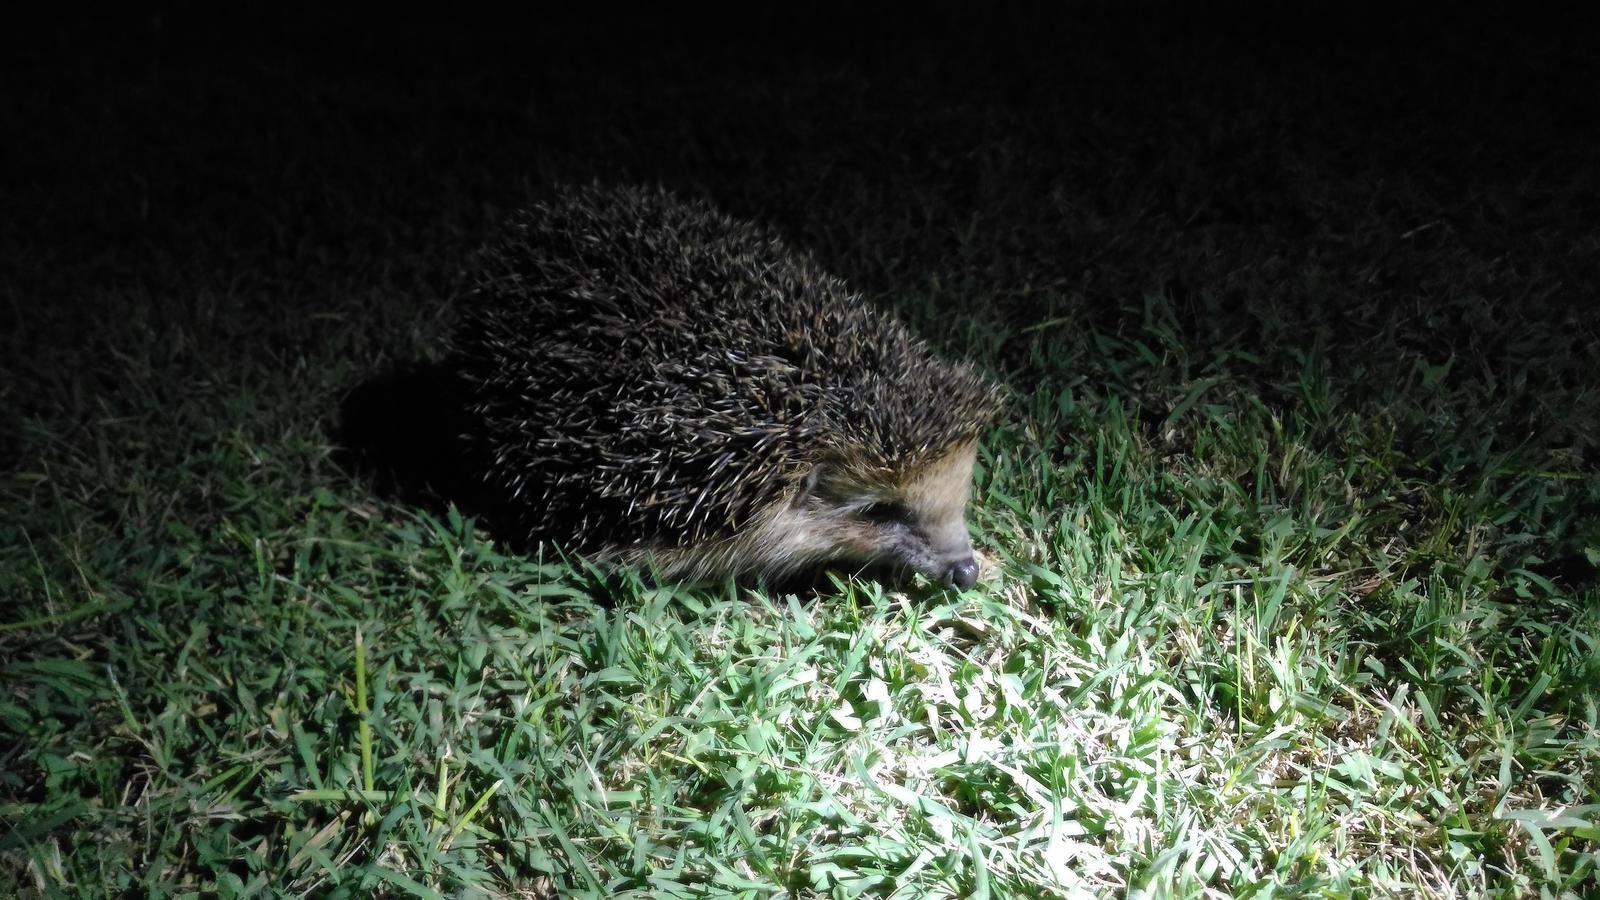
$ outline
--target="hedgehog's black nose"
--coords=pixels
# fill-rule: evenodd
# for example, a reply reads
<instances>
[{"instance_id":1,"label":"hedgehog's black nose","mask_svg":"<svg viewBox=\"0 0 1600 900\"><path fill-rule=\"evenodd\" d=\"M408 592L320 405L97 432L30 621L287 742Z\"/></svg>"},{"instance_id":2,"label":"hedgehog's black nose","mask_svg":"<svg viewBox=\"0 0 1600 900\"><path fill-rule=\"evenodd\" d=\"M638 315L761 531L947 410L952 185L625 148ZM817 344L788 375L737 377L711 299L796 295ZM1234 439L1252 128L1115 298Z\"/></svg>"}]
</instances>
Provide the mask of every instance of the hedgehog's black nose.
<instances>
[{"instance_id":1,"label":"hedgehog's black nose","mask_svg":"<svg viewBox=\"0 0 1600 900\"><path fill-rule=\"evenodd\" d=\"M979 573L979 567L975 559L970 556L956 562L947 570L944 580L946 587L963 591L970 589L976 584Z\"/></svg>"}]
</instances>

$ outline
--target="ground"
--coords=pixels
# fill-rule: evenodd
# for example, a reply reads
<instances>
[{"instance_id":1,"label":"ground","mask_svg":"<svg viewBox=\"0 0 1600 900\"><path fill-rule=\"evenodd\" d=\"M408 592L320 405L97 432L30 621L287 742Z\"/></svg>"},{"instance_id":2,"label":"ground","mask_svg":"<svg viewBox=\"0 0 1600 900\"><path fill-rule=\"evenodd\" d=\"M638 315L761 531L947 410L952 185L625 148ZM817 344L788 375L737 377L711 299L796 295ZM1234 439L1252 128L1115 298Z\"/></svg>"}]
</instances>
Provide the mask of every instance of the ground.
<instances>
[{"instance_id":1,"label":"ground","mask_svg":"<svg viewBox=\"0 0 1600 900\"><path fill-rule=\"evenodd\" d=\"M770 13L740 42L712 41L710 23L563 19L385 24L313 17L235 24L170 13L12 28L2 128L11 153L0 201L0 893L609 896L1335 896L1592 895L1600 878L1600 348L1600 117L1588 47L1492 21L1197 23L1167 16L1123 17L1088 3L1063 22L928 13L915 35L887 20L834 23L802 52L778 49L795 24ZM1008 388L1012 409L983 441L972 528L990 569L978 589L958 595L846 580L824 597L660 586L558 555L513 555L454 511L396 501L344 464L333 439L340 399L374 371L437 354L475 249L502 216L558 179L658 182L772 224L950 354L971 359Z\"/></svg>"}]
</instances>

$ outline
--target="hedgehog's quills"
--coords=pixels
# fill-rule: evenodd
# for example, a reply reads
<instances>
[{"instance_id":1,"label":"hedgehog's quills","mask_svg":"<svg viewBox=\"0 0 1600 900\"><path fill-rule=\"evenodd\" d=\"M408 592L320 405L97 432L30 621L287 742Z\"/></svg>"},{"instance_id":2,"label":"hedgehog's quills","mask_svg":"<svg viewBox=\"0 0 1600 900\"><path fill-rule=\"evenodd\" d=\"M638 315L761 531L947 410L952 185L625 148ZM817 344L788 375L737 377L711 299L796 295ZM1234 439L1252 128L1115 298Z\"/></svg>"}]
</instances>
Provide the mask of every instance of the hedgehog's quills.
<instances>
[{"instance_id":1,"label":"hedgehog's quills","mask_svg":"<svg viewBox=\"0 0 1600 900\"><path fill-rule=\"evenodd\" d=\"M965 521L978 435L995 413L995 391L968 368L938 360L898 322L873 308L768 231L658 190L590 188L572 190L514 219L502 239L488 249L454 349L471 399L467 438L490 490L501 495L514 536L553 542L592 556L651 566L665 579L701 581L740 575L782 581L825 568L910 570L965 590L979 575Z\"/></svg>"}]
</instances>

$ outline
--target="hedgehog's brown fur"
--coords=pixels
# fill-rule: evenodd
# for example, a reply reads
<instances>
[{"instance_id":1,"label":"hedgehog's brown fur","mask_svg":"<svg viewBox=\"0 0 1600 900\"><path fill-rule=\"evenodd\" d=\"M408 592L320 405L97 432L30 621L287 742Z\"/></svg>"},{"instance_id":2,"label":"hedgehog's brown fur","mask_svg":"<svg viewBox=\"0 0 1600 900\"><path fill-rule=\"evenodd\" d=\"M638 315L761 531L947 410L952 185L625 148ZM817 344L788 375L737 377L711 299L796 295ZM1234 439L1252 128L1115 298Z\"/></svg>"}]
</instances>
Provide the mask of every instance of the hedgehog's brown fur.
<instances>
[{"instance_id":1,"label":"hedgehog's brown fur","mask_svg":"<svg viewBox=\"0 0 1600 900\"><path fill-rule=\"evenodd\" d=\"M518 215L486 253L454 347L471 397L471 439L480 448L489 487L506 498L514 531L533 540L551 539L570 550L633 561L652 560L671 577L712 578L730 574L778 575L829 562L825 537L788 555L774 547L804 508L863 502L858 498L909 489L927 471L959 472L960 505L964 507L975 438L995 413L995 390L967 367L940 361L903 327L765 229L656 189L586 187L561 191L554 200ZM860 554L839 546L841 562L874 562ZM870 532L839 537L871 543Z\"/></svg>"}]
</instances>

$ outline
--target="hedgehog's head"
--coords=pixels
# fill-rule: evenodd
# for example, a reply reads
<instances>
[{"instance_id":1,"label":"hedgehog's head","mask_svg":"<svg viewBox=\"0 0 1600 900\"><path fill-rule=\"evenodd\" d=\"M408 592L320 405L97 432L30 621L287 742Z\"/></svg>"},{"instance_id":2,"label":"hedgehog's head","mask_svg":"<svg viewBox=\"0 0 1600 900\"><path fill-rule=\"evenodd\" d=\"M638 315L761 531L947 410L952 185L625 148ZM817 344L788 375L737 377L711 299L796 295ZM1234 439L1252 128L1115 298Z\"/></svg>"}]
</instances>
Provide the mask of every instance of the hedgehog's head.
<instances>
[{"instance_id":1,"label":"hedgehog's head","mask_svg":"<svg viewBox=\"0 0 1600 900\"><path fill-rule=\"evenodd\" d=\"M966 522L977 442L964 441L922 463L903 470L852 471L848 465L819 465L801 502L809 514L812 532L822 562L915 571L954 589L965 590L974 586L979 573Z\"/></svg>"},{"instance_id":2,"label":"hedgehog's head","mask_svg":"<svg viewBox=\"0 0 1600 900\"><path fill-rule=\"evenodd\" d=\"M965 520L977 447L976 441L967 439L908 467L894 468L856 463L846 459L829 459L816 463L790 501L768 511L756 527L737 539L739 561L749 570L780 579L833 568L849 571L917 572L954 589L965 590L975 585L979 572Z\"/></svg>"}]
</instances>

